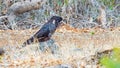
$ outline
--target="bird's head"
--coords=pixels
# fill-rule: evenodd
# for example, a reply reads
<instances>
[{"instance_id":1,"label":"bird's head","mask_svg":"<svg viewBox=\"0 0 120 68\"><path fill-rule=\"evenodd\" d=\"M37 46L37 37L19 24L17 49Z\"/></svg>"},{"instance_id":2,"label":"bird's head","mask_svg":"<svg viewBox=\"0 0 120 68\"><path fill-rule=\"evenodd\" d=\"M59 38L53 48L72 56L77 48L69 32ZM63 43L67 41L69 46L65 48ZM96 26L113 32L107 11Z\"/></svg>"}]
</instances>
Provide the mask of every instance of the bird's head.
<instances>
[{"instance_id":1,"label":"bird's head","mask_svg":"<svg viewBox=\"0 0 120 68\"><path fill-rule=\"evenodd\" d=\"M58 27L62 22L61 21L63 20L62 17L58 16L54 16L49 20L52 20L53 24L57 25L55 26Z\"/></svg>"},{"instance_id":2,"label":"bird's head","mask_svg":"<svg viewBox=\"0 0 120 68\"><path fill-rule=\"evenodd\" d=\"M58 16L54 16L50 19L53 20L55 20L56 24L57 23L62 21L62 17Z\"/></svg>"}]
</instances>

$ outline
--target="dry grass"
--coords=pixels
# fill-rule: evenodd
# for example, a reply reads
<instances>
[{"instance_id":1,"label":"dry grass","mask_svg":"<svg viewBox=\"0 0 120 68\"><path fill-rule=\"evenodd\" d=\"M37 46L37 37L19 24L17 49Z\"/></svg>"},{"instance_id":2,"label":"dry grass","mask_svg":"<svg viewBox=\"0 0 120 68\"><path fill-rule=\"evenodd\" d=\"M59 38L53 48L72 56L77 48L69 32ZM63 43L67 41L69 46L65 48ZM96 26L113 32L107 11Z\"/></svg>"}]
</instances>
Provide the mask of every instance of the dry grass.
<instances>
[{"instance_id":1,"label":"dry grass","mask_svg":"<svg viewBox=\"0 0 120 68\"><path fill-rule=\"evenodd\" d=\"M44 53L42 52L38 49L38 43L28 46L25 48L19 50L17 47L18 46L19 46L28 38L39 29L31 30L32 29L26 30L1 30L0 33L0 46L4 48L6 51L6 52L0 61L0 67L10 68L17 67L22 67L27 68L25 67L36 68L40 68L38 67L45 68L50 67L52 68L63 67L67 66L69 68L84 68L82 67L89 68L94 68L101 67L97 64L99 59L95 58L97 52L101 52L107 50L114 48L112 47L120 46L120 41L119 43L120 37L120 30L119 26L118 28L104 29L98 28L86 29L88 28L80 29L76 29L71 27L67 25L65 25L56 31L52 38L56 40L55 44L57 44L59 48L58 52L56 54L52 54L48 51ZM93 32L94 32L94 34L90 33Z\"/></svg>"}]
</instances>

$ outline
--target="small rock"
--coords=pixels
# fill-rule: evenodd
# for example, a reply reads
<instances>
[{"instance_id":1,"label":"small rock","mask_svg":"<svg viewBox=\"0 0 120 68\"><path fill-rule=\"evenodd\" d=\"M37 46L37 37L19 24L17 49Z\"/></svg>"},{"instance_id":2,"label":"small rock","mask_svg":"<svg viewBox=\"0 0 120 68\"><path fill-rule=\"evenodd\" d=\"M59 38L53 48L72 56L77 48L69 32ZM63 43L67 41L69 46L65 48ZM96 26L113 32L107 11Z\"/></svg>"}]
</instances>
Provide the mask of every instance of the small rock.
<instances>
[{"instance_id":1,"label":"small rock","mask_svg":"<svg viewBox=\"0 0 120 68\"><path fill-rule=\"evenodd\" d=\"M5 51L4 52L3 48L0 48L0 55L3 55Z\"/></svg>"},{"instance_id":2,"label":"small rock","mask_svg":"<svg viewBox=\"0 0 120 68\"><path fill-rule=\"evenodd\" d=\"M71 65L67 64L61 64L57 66L54 67L57 68L73 68Z\"/></svg>"}]
</instances>

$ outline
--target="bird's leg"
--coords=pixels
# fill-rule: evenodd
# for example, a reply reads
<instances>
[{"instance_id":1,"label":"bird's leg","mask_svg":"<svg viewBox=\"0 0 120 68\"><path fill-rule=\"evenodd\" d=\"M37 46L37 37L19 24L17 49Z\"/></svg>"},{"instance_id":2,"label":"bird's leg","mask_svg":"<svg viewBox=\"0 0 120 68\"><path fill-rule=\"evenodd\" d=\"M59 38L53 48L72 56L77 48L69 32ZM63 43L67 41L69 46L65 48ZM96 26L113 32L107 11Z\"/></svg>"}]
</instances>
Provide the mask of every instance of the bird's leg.
<instances>
[{"instance_id":1,"label":"bird's leg","mask_svg":"<svg viewBox=\"0 0 120 68\"><path fill-rule=\"evenodd\" d=\"M53 55L54 54L57 52L58 48L58 47L55 43L53 39L51 39L47 41L47 44L50 49Z\"/></svg>"},{"instance_id":2,"label":"bird's leg","mask_svg":"<svg viewBox=\"0 0 120 68\"><path fill-rule=\"evenodd\" d=\"M43 52L47 49L45 48L49 48L51 50L52 54L55 54L57 52L58 48L58 47L55 43L53 39L51 39L49 40L44 42L40 42L39 45L40 50Z\"/></svg>"},{"instance_id":3,"label":"bird's leg","mask_svg":"<svg viewBox=\"0 0 120 68\"><path fill-rule=\"evenodd\" d=\"M46 47L45 42L39 42L39 48L43 53L45 50L45 45Z\"/></svg>"}]
</instances>

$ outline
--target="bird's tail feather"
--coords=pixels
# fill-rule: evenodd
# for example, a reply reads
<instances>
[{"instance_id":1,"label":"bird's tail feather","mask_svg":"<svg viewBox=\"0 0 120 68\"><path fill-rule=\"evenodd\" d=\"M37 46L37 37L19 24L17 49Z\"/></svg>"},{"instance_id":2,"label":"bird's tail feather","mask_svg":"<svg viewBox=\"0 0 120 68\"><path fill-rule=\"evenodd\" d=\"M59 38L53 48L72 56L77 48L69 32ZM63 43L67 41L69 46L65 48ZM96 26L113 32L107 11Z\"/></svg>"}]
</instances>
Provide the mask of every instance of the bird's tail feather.
<instances>
[{"instance_id":1,"label":"bird's tail feather","mask_svg":"<svg viewBox=\"0 0 120 68\"><path fill-rule=\"evenodd\" d=\"M32 44L34 41L35 40L34 37L32 37L30 38L21 45L21 48L26 47L28 45Z\"/></svg>"}]
</instances>

